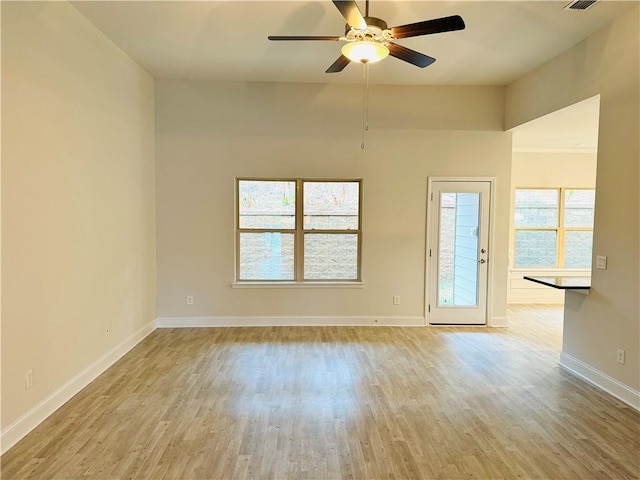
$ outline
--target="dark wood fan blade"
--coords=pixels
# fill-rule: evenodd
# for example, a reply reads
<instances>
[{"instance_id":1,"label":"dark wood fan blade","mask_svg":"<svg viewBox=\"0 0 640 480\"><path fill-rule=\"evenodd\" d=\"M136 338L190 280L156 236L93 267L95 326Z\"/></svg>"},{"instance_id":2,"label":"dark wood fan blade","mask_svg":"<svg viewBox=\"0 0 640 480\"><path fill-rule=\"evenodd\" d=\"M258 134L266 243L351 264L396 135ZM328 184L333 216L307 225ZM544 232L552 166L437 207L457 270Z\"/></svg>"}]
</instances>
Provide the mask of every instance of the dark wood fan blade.
<instances>
[{"instance_id":1,"label":"dark wood fan blade","mask_svg":"<svg viewBox=\"0 0 640 480\"><path fill-rule=\"evenodd\" d=\"M350 62L348 58L343 55L341 55L326 71L325 73L337 73L342 71Z\"/></svg>"},{"instance_id":2,"label":"dark wood fan blade","mask_svg":"<svg viewBox=\"0 0 640 480\"><path fill-rule=\"evenodd\" d=\"M389 50L390 55L419 67L424 68L435 62L435 58L423 54L394 43L390 43L386 46Z\"/></svg>"},{"instance_id":3,"label":"dark wood fan blade","mask_svg":"<svg viewBox=\"0 0 640 480\"><path fill-rule=\"evenodd\" d=\"M465 24L463 20L458 14L454 16L451 16L419 22L391 28L391 33L393 37L397 39L446 32L465 29Z\"/></svg>"},{"instance_id":4,"label":"dark wood fan blade","mask_svg":"<svg viewBox=\"0 0 640 480\"><path fill-rule=\"evenodd\" d=\"M341 37L337 36L268 36L268 39L274 41L298 41L302 40L307 41L305 40L320 41L339 41Z\"/></svg>"},{"instance_id":5,"label":"dark wood fan blade","mask_svg":"<svg viewBox=\"0 0 640 480\"><path fill-rule=\"evenodd\" d=\"M349 26L363 30L367 28L366 22L355 1L353 0L333 0L334 5L336 6L347 22Z\"/></svg>"}]
</instances>

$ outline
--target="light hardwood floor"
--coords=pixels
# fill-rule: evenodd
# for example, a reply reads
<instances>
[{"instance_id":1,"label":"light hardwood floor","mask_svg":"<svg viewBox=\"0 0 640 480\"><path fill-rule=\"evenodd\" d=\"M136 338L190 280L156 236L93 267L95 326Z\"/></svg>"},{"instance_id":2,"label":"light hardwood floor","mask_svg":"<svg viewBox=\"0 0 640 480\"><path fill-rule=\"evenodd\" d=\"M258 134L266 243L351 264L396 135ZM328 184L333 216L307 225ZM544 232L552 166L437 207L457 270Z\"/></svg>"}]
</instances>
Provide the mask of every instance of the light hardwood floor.
<instances>
[{"instance_id":1,"label":"light hardwood floor","mask_svg":"<svg viewBox=\"0 0 640 480\"><path fill-rule=\"evenodd\" d=\"M558 368L561 345L561 310L555 307L517 308L509 309L510 329L456 328L316 327L181 329L157 330L2 457L2 478L65 478L278 479L472 478L476 479L521 478L619 479L640 477L640 413Z\"/></svg>"}]
</instances>

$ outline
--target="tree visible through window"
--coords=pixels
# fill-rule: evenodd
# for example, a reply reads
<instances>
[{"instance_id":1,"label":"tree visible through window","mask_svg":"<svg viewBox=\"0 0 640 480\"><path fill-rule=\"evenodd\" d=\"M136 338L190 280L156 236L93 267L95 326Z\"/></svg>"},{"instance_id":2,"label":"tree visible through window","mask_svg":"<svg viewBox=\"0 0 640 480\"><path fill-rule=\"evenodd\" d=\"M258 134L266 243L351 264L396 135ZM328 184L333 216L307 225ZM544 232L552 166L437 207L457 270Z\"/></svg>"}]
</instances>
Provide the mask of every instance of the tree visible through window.
<instances>
[{"instance_id":1,"label":"tree visible through window","mask_svg":"<svg viewBox=\"0 0 640 480\"><path fill-rule=\"evenodd\" d=\"M361 182L357 180L336 181L278 180L250 180L238 179L237 184L237 281L360 281L361 218L360 211Z\"/></svg>"},{"instance_id":2,"label":"tree visible through window","mask_svg":"<svg viewBox=\"0 0 640 480\"><path fill-rule=\"evenodd\" d=\"M593 227L595 198L595 190L591 189L515 189L515 213L514 217L515 233L515 252L514 267L591 268Z\"/></svg>"}]
</instances>

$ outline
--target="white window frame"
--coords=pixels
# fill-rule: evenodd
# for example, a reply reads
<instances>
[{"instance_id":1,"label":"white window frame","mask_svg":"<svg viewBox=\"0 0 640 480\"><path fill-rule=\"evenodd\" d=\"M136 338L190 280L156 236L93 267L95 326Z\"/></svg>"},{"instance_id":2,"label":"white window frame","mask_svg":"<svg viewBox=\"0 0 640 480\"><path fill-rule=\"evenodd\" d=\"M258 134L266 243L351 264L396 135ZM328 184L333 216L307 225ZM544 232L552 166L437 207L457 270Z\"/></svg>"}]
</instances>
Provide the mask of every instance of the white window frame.
<instances>
[{"instance_id":1,"label":"white window frame","mask_svg":"<svg viewBox=\"0 0 640 480\"><path fill-rule=\"evenodd\" d=\"M311 286L320 287L360 287L364 286L362 279L362 211L363 183L362 179L344 178L276 178L237 177L235 183L235 258L234 287L287 287ZM240 228L240 204L239 185L241 181L288 182L295 182L296 190L295 215L295 229L272 229ZM358 183L358 228L345 230L337 229L328 230L320 229L304 229L304 186L305 182L320 183ZM263 279L240 279L240 233L264 233L266 232L294 234L294 280ZM309 234L344 234L357 235L357 274L356 279L304 279L304 237Z\"/></svg>"},{"instance_id":2,"label":"white window frame","mask_svg":"<svg viewBox=\"0 0 640 480\"><path fill-rule=\"evenodd\" d=\"M513 207L514 217L517 208L515 201L516 192L519 190L555 190L558 194L558 212L557 225L553 227L536 226L532 227L516 227L514 218L513 239L513 268L517 270L539 270L559 269L582 270L591 271L588 267L564 267L566 245L565 244L565 236L567 231L589 231L593 233L593 227L565 227L564 223L565 199L566 191L571 190L587 190L596 192L594 188L578 187L516 187L514 190L514 202ZM540 230L557 232L556 239L556 261L555 265L545 266L530 266L516 265L516 247L517 249L516 237L518 231L540 231Z\"/></svg>"}]
</instances>

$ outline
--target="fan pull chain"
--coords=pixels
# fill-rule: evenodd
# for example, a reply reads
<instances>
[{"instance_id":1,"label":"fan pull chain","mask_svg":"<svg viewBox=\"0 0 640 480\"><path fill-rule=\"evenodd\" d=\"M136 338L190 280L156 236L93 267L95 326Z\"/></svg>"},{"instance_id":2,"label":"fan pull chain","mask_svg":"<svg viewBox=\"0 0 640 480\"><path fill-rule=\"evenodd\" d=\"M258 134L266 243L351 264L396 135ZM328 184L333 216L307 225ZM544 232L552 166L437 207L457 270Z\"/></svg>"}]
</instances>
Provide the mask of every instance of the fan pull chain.
<instances>
[{"instance_id":1,"label":"fan pull chain","mask_svg":"<svg viewBox=\"0 0 640 480\"><path fill-rule=\"evenodd\" d=\"M363 66L363 100L362 123L362 138L361 149L365 149L365 135L369 128L368 120L369 94L369 66L366 62Z\"/></svg>"},{"instance_id":2,"label":"fan pull chain","mask_svg":"<svg viewBox=\"0 0 640 480\"><path fill-rule=\"evenodd\" d=\"M369 124L368 120L369 114L369 65L368 62L365 66L365 130L368 131L369 129Z\"/></svg>"}]
</instances>

